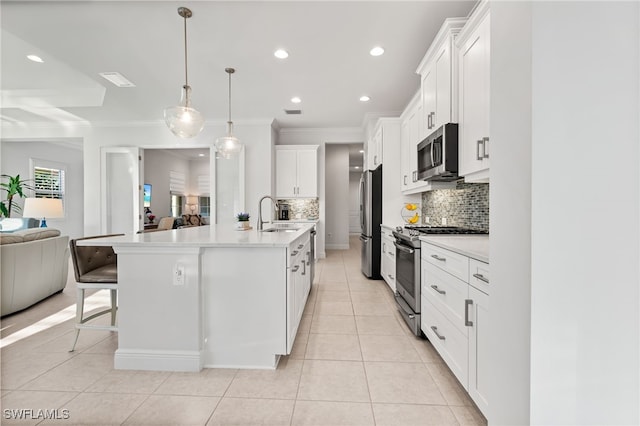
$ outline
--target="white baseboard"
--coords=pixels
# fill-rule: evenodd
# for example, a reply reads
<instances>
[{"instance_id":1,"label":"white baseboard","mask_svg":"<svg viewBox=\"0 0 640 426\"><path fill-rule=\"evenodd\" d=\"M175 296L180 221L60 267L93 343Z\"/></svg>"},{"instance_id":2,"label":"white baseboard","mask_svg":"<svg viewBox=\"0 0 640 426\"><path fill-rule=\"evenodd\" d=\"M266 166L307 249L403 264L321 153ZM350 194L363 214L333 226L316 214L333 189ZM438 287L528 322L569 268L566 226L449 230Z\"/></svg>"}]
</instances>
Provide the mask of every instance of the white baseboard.
<instances>
[{"instance_id":1,"label":"white baseboard","mask_svg":"<svg viewBox=\"0 0 640 426\"><path fill-rule=\"evenodd\" d=\"M200 351L175 351L141 350L118 349L115 351L114 364L114 369L133 370L172 371L183 372L198 372L202 370L203 366L203 353Z\"/></svg>"},{"instance_id":2,"label":"white baseboard","mask_svg":"<svg viewBox=\"0 0 640 426\"><path fill-rule=\"evenodd\" d=\"M326 244L325 242L325 249L342 250L348 250L350 247L348 243L346 244Z\"/></svg>"}]
</instances>

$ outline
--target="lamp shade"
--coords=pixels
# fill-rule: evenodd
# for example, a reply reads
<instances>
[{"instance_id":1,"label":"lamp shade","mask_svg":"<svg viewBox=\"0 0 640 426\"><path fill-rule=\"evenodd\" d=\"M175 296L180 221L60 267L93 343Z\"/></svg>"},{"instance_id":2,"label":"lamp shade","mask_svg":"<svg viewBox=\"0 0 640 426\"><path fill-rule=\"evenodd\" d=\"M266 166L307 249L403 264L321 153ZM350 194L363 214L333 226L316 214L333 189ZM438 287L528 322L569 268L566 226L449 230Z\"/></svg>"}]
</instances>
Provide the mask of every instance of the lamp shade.
<instances>
[{"instance_id":1,"label":"lamp shade","mask_svg":"<svg viewBox=\"0 0 640 426\"><path fill-rule=\"evenodd\" d=\"M23 217L42 218L44 223L40 226L46 226L46 218L60 218L64 216L62 200L51 198L26 198L25 201L23 211Z\"/></svg>"}]
</instances>

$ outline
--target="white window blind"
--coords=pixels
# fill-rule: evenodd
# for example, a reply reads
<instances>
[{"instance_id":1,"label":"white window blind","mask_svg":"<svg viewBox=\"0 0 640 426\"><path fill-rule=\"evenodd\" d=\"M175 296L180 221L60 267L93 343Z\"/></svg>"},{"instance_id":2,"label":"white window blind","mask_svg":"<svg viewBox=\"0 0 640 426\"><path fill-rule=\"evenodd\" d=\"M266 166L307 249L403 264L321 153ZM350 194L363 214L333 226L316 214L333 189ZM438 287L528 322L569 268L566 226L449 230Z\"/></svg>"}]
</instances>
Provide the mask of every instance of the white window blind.
<instances>
[{"instance_id":1,"label":"white window blind","mask_svg":"<svg viewBox=\"0 0 640 426\"><path fill-rule=\"evenodd\" d=\"M210 192L210 182L209 175L200 175L197 177L198 193L201 194L209 194Z\"/></svg>"},{"instance_id":2,"label":"white window blind","mask_svg":"<svg viewBox=\"0 0 640 426\"><path fill-rule=\"evenodd\" d=\"M169 186L170 192L174 193L183 194L185 193L185 183L186 179L184 173L176 171L169 171Z\"/></svg>"},{"instance_id":3,"label":"white window blind","mask_svg":"<svg viewBox=\"0 0 640 426\"><path fill-rule=\"evenodd\" d=\"M65 173L64 169L48 168L46 167L34 166L33 171L34 178L35 198L49 198L64 199L65 187Z\"/></svg>"}]
</instances>

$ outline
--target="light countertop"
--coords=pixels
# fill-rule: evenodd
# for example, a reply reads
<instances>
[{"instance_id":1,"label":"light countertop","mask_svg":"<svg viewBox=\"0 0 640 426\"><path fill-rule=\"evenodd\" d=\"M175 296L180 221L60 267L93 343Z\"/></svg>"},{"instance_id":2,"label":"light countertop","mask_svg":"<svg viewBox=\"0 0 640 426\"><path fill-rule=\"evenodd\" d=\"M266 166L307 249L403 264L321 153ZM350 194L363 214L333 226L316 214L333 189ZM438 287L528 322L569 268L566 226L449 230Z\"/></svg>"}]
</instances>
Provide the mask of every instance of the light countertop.
<instances>
[{"instance_id":1,"label":"light countertop","mask_svg":"<svg viewBox=\"0 0 640 426\"><path fill-rule=\"evenodd\" d=\"M420 241L426 242L438 246L489 264L489 235L424 235L419 237Z\"/></svg>"},{"instance_id":2,"label":"light countertop","mask_svg":"<svg viewBox=\"0 0 640 426\"><path fill-rule=\"evenodd\" d=\"M313 228L314 223L298 223L294 232L260 232L256 229L246 230L237 230L231 225L219 225L197 226L171 230L136 234L128 234L121 236L78 241L78 245L93 245L129 247L138 247L142 246L151 247L223 247L241 248L246 247L287 247L295 240ZM279 226L267 223L263 226L266 229ZM292 229L289 225L285 228Z\"/></svg>"}]
</instances>

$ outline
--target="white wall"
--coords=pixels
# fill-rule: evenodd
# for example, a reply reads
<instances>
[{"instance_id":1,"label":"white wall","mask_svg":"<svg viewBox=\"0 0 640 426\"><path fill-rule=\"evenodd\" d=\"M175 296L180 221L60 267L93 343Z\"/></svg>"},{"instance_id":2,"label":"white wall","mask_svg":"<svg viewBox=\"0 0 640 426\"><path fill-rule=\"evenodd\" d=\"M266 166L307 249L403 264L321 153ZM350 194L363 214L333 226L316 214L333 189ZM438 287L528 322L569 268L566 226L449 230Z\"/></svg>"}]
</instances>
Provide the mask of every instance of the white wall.
<instances>
[{"instance_id":1,"label":"white wall","mask_svg":"<svg viewBox=\"0 0 640 426\"><path fill-rule=\"evenodd\" d=\"M359 188L360 180L362 176L362 172L349 172L349 179L349 233L354 234L359 234L361 233L359 210L360 206L359 201Z\"/></svg>"},{"instance_id":2,"label":"white wall","mask_svg":"<svg viewBox=\"0 0 640 426\"><path fill-rule=\"evenodd\" d=\"M147 148L190 148L207 146L211 147L215 138L226 133L225 123L213 124L207 123L200 135L190 140L182 140L175 138L162 122L112 126L94 124L93 126L75 125L28 126L30 128L20 128L16 126L2 127L3 137L9 139L50 138L82 138L84 142L84 231L87 236L100 233L100 193L96 188L100 188L100 148L112 146L127 146ZM245 208L253 217L257 217L257 202L260 196L271 193L272 158L271 121L237 122L234 128L235 135L246 145Z\"/></svg>"},{"instance_id":3,"label":"white wall","mask_svg":"<svg viewBox=\"0 0 640 426\"><path fill-rule=\"evenodd\" d=\"M183 173L188 180L190 168L188 160L177 155L173 155L163 150L147 149L144 153L144 183L152 184L151 210L156 217L156 222L163 217L171 216L171 198L169 180L169 171L175 171Z\"/></svg>"},{"instance_id":4,"label":"white wall","mask_svg":"<svg viewBox=\"0 0 640 426\"><path fill-rule=\"evenodd\" d=\"M347 145L333 144L326 144L325 180L327 189L325 193L326 209L325 247L328 249L349 249L349 149Z\"/></svg>"},{"instance_id":5,"label":"white wall","mask_svg":"<svg viewBox=\"0 0 640 426\"><path fill-rule=\"evenodd\" d=\"M640 4L636 2L492 2L491 130L492 134L491 243L492 290L491 297L491 353L490 424L639 424L640 302L639 298L640 220L639 126L640 110ZM614 227L601 226L605 223L615 223Z\"/></svg>"},{"instance_id":6,"label":"white wall","mask_svg":"<svg viewBox=\"0 0 640 426\"><path fill-rule=\"evenodd\" d=\"M2 140L2 147L1 166L2 174L15 175L20 174L22 179L31 179L30 158L61 163L66 165L65 206L65 217L61 219L47 219L48 227L59 229L63 235L67 235L71 238L77 238L83 236L83 222L84 218L83 209L83 162L82 145L79 140L72 143L63 143L59 141L33 140L12 141ZM24 199L15 199L21 207L24 203ZM90 190L99 191L99 185L90 188ZM19 217L22 215L12 212L12 217ZM33 196L30 190L24 195ZM2 197L7 194L3 190Z\"/></svg>"}]
</instances>

